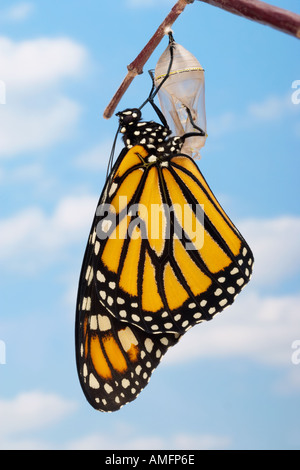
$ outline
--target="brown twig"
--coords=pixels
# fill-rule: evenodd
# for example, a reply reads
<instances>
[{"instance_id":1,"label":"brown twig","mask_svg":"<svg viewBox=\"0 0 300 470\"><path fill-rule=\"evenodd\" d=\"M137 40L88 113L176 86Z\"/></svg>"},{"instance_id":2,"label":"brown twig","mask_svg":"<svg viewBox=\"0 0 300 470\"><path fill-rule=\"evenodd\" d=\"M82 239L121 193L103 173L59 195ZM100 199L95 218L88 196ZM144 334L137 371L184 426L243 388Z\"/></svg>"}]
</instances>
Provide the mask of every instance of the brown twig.
<instances>
[{"instance_id":1,"label":"brown twig","mask_svg":"<svg viewBox=\"0 0 300 470\"><path fill-rule=\"evenodd\" d=\"M104 118L109 119L112 115L117 105L136 75L143 73L143 67L168 30L183 11L185 9L186 5L194 2L194 0L178 0L170 12L149 41L133 62L127 66L128 72L125 78L104 112Z\"/></svg>"},{"instance_id":2,"label":"brown twig","mask_svg":"<svg viewBox=\"0 0 300 470\"><path fill-rule=\"evenodd\" d=\"M297 38L300 38L300 15L266 3L258 0L198 0L223 9L227 11L257 22L270 26L287 34L289 34Z\"/></svg>"},{"instance_id":3,"label":"brown twig","mask_svg":"<svg viewBox=\"0 0 300 470\"><path fill-rule=\"evenodd\" d=\"M300 15L291 12L268 4L258 0L198 0L223 9L227 11L257 22L267 25L298 38L300 38ZM149 41L133 62L127 66L128 72L125 78L104 112L103 116L107 119L111 117L121 99L133 80L135 76L143 72L143 67L168 30L179 16L184 10L187 4L193 3L195 0L178 0L170 12Z\"/></svg>"}]
</instances>

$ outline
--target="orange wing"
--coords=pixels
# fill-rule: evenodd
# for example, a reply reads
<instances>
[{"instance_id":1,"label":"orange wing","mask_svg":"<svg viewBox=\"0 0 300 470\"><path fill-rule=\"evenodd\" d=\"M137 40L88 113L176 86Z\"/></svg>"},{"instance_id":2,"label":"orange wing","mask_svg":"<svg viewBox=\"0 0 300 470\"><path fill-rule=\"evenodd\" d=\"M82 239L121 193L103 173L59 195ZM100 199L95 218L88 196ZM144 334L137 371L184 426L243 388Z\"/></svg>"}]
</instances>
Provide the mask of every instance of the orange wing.
<instances>
[{"instance_id":1,"label":"orange wing","mask_svg":"<svg viewBox=\"0 0 300 470\"><path fill-rule=\"evenodd\" d=\"M119 409L125 404L134 400L141 391L148 383L152 373L169 347L177 343L180 336L176 334L154 334L150 335L133 325L120 321L111 315L98 300L95 283L88 277L83 284L84 294L78 306L78 311L76 329L76 350L78 373L82 388L90 404L99 411L115 411Z\"/></svg>"},{"instance_id":2,"label":"orange wing","mask_svg":"<svg viewBox=\"0 0 300 470\"><path fill-rule=\"evenodd\" d=\"M102 411L113 411L133 400L146 385L152 373L169 347L175 345L183 334L194 325L211 318L233 302L235 297L248 282L252 273L253 255L247 243L221 207L195 163L191 158L180 153L182 142L179 137L165 139L171 132L155 123L139 122L140 110L127 110L121 114L125 145L107 180L98 205L90 233L81 272L78 293L76 323L76 353L78 373L84 393L92 406Z\"/></svg>"},{"instance_id":3,"label":"orange wing","mask_svg":"<svg viewBox=\"0 0 300 470\"><path fill-rule=\"evenodd\" d=\"M125 320L149 333L159 333L170 332L182 334L200 320L207 320L232 303L235 297L250 279L253 257L250 248L219 204L193 160L186 156L175 156L171 158L158 160L141 146L133 146L120 161L106 190L106 196L97 209L97 216L91 238L94 243L93 265L86 267L92 269L99 301L118 320Z\"/></svg>"}]
</instances>

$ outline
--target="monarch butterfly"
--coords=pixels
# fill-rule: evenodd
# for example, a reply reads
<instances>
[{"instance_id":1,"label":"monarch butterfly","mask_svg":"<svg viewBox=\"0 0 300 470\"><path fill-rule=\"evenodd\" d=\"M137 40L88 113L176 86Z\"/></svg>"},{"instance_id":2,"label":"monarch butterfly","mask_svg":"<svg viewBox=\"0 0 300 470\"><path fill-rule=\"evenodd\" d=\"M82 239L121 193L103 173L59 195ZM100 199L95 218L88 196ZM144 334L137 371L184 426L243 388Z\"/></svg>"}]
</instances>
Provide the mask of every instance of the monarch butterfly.
<instances>
[{"instance_id":1,"label":"monarch butterfly","mask_svg":"<svg viewBox=\"0 0 300 470\"><path fill-rule=\"evenodd\" d=\"M147 384L153 371L158 365L163 355L194 325L213 318L215 314L231 304L236 296L250 279L253 261L251 249L220 205L193 159L181 153L181 148L187 135L174 137L160 113L162 124L142 121L140 107L118 112L119 128L125 145L108 176L97 206L85 253L79 281L76 321L76 358L80 383L89 403L99 411L115 411L134 399ZM153 92L148 99L153 105Z\"/></svg>"}]
</instances>

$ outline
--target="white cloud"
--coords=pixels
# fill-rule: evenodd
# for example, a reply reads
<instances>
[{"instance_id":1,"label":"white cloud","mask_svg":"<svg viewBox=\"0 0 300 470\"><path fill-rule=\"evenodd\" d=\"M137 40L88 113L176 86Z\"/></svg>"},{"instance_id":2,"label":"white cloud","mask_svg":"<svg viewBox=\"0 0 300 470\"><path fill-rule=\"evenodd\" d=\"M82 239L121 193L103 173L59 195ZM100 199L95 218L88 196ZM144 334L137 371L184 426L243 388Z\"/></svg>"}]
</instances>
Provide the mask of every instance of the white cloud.
<instances>
[{"instance_id":1,"label":"white cloud","mask_svg":"<svg viewBox=\"0 0 300 470\"><path fill-rule=\"evenodd\" d=\"M173 440L175 445L175 448L185 450L193 449L202 450L210 450L225 449L229 447L231 443L231 438L224 436L220 436L209 434L198 435L196 434L189 435L184 433L174 436Z\"/></svg>"},{"instance_id":2,"label":"white cloud","mask_svg":"<svg viewBox=\"0 0 300 470\"><path fill-rule=\"evenodd\" d=\"M51 444L49 447L49 443L38 438L34 439L34 438L30 439L25 437L26 438L20 438L8 439L6 440L2 439L0 443L0 450L51 450Z\"/></svg>"},{"instance_id":3,"label":"white cloud","mask_svg":"<svg viewBox=\"0 0 300 470\"><path fill-rule=\"evenodd\" d=\"M65 139L70 135L78 121L81 111L80 106L75 102L63 96L54 97L54 102L49 102L42 106L33 102L31 107L22 103L15 105L7 105L0 107L0 156L5 157L22 153L22 152L33 151L52 145Z\"/></svg>"},{"instance_id":4,"label":"white cloud","mask_svg":"<svg viewBox=\"0 0 300 470\"><path fill-rule=\"evenodd\" d=\"M225 449L229 447L232 440L225 436L194 434L186 434L182 433L168 436L152 435L136 436L138 435L129 436L119 435L91 434L77 440L69 444L69 449L74 450L99 450L103 449L108 450L118 449L147 450L158 450L162 449L175 450L210 450Z\"/></svg>"},{"instance_id":5,"label":"white cloud","mask_svg":"<svg viewBox=\"0 0 300 470\"><path fill-rule=\"evenodd\" d=\"M290 278L300 272L300 246L299 242L300 238L300 217L286 216L283 216L271 219L252 219L244 220L237 224L240 231L246 239L252 250L255 258L254 273L254 279L257 286L277 286L281 282Z\"/></svg>"},{"instance_id":6,"label":"white cloud","mask_svg":"<svg viewBox=\"0 0 300 470\"><path fill-rule=\"evenodd\" d=\"M271 122L273 123L285 119L289 116L299 117L300 106L293 104L292 99L292 90L289 94L281 96L268 96L260 102L250 103L242 114L238 114L232 111L227 111L220 115L208 119L208 131L209 135L214 137L221 136L230 132L240 130L247 129L265 123Z\"/></svg>"},{"instance_id":7,"label":"white cloud","mask_svg":"<svg viewBox=\"0 0 300 470\"><path fill-rule=\"evenodd\" d=\"M250 286L246 286L242 294L236 299L235 303L210 322L205 322L191 329L181 340L177 346L169 350L164 362L171 364L178 363L197 358L226 358L235 357L251 359L259 363L287 367L294 367L292 363L292 351L291 346L294 340L300 336L299 324L300 312L300 295L263 297L253 292Z\"/></svg>"},{"instance_id":8,"label":"white cloud","mask_svg":"<svg viewBox=\"0 0 300 470\"><path fill-rule=\"evenodd\" d=\"M100 170L107 170L108 164L110 157L113 145L112 140L107 140L95 145L87 150L78 155L75 160L75 164L80 168L91 171ZM114 152L113 160L115 162L119 155L121 151L124 147L123 140L119 137L116 142Z\"/></svg>"},{"instance_id":9,"label":"white cloud","mask_svg":"<svg viewBox=\"0 0 300 470\"><path fill-rule=\"evenodd\" d=\"M33 3L27 2L22 2L13 5L7 8L0 11L1 20L3 21L7 21L18 22L26 20L32 13L34 9L34 7Z\"/></svg>"},{"instance_id":10,"label":"white cloud","mask_svg":"<svg viewBox=\"0 0 300 470\"><path fill-rule=\"evenodd\" d=\"M293 112L296 108L292 102L291 95L279 96L274 95L266 97L266 99L261 102L255 103L250 104L247 111L248 116L260 121L272 121L284 118L285 115Z\"/></svg>"},{"instance_id":11,"label":"white cloud","mask_svg":"<svg viewBox=\"0 0 300 470\"><path fill-rule=\"evenodd\" d=\"M6 37L0 37L0 77L6 83L7 93L7 100L9 100L10 94L16 91L22 91L25 95L32 91L36 93L38 87L44 88L48 86L53 86L66 77L80 76L88 65L88 58L87 52L84 47L68 38L40 38L16 42Z\"/></svg>"},{"instance_id":12,"label":"white cloud","mask_svg":"<svg viewBox=\"0 0 300 470\"><path fill-rule=\"evenodd\" d=\"M87 51L79 44L67 38L39 38L25 41L15 42L5 37L0 37L0 77L5 85L6 93L6 104L0 106L0 156L10 156L24 152L37 150L54 144L68 137L74 130L79 118L81 109L79 105L65 96L60 90L64 79L78 77L87 69L89 62Z\"/></svg>"},{"instance_id":13,"label":"white cloud","mask_svg":"<svg viewBox=\"0 0 300 470\"><path fill-rule=\"evenodd\" d=\"M84 152L77 157L74 163L80 168L88 170L106 170L111 152L112 148L112 141L107 141L94 146L85 152ZM120 151L118 146L115 151L115 157L117 157Z\"/></svg>"},{"instance_id":14,"label":"white cloud","mask_svg":"<svg viewBox=\"0 0 300 470\"><path fill-rule=\"evenodd\" d=\"M0 258L2 261L2 265L6 265L8 269L24 272L33 272L59 259L62 255L67 256L68 250L76 243L83 240L88 234L96 206L97 200L91 196L67 197L61 201L54 210L52 214L47 214L38 207L30 207L4 220L0 221Z\"/></svg>"},{"instance_id":15,"label":"white cloud","mask_svg":"<svg viewBox=\"0 0 300 470\"><path fill-rule=\"evenodd\" d=\"M296 392L300 392L300 364L296 365L294 364L287 372L283 379L276 383L275 386L275 391L280 394L283 395L290 395L292 391L292 393ZM300 333L299 335L299 341L300 339Z\"/></svg>"},{"instance_id":16,"label":"white cloud","mask_svg":"<svg viewBox=\"0 0 300 470\"><path fill-rule=\"evenodd\" d=\"M55 394L41 392L39 391L32 391L28 392L24 392L11 399L0 399L0 433L1 439L0 447L3 448L3 441L10 438L15 435L24 434L42 429L58 422L70 413L74 411L76 405Z\"/></svg>"},{"instance_id":17,"label":"white cloud","mask_svg":"<svg viewBox=\"0 0 300 470\"><path fill-rule=\"evenodd\" d=\"M16 188L17 187L24 184L33 186L37 198L42 194L48 194L52 191L54 191L57 186L56 177L45 168L42 161L37 162L20 164L14 168L10 168L0 169L0 183L7 188L12 187Z\"/></svg>"},{"instance_id":18,"label":"white cloud","mask_svg":"<svg viewBox=\"0 0 300 470\"><path fill-rule=\"evenodd\" d=\"M182 433L165 435L142 435L132 426L117 423L113 432L109 433L91 433L78 438L54 443L40 438L39 433L43 429L47 430L53 426L58 426L61 421L77 410L77 404L62 397L55 393L47 393L39 391L30 391L21 393L13 398L7 399L0 398L0 449L6 450L13 449L31 449L35 450L42 449L96 450L131 449L135 450L158 449L227 449L231 443L231 439L227 436L208 434L194 434Z\"/></svg>"}]
</instances>

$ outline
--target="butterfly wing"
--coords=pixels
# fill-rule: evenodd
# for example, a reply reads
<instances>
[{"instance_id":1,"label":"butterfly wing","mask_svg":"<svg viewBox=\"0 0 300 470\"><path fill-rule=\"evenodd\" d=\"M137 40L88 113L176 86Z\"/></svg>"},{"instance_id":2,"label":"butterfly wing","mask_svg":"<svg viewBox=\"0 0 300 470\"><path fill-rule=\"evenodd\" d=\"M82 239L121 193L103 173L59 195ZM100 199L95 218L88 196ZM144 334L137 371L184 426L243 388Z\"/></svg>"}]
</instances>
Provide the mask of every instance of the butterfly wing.
<instances>
[{"instance_id":1,"label":"butterfly wing","mask_svg":"<svg viewBox=\"0 0 300 470\"><path fill-rule=\"evenodd\" d=\"M125 320L149 333L173 332L181 334L201 320L208 320L233 302L235 297L248 282L252 271L253 255L247 243L221 207L198 168L192 159L186 156L177 156L158 159L141 146L134 146L125 155L117 166L107 191L107 196L98 207L96 221L94 271L99 301L120 321Z\"/></svg>"},{"instance_id":2,"label":"butterfly wing","mask_svg":"<svg viewBox=\"0 0 300 470\"><path fill-rule=\"evenodd\" d=\"M97 283L93 274L93 269L85 270L85 262L83 266L85 275L80 278L76 323L76 357L78 373L81 385L88 402L97 410L108 412L118 410L125 404L134 400L141 391L148 383L153 371L169 348L178 342L180 335L176 334L149 334L134 325L119 320L110 313L99 300L97 293ZM85 258L89 263L94 256L94 244L91 237L86 250Z\"/></svg>"},{"instance_id":3,"label":"butterfly wing","mask_svg":"<svg viewBox=\"0 0 300 470\"><path fill-rule=\"evenodd\" d=\"M215 197L197 166L190 157L180 154L180 137L166 139L169 131L154 123L138 122L140 116L137 110L123 112L125 125L121 130L124 134L125 147L113 167L100 198L88 240L80 277L77 302L76 327L76 355L78 372L82 388L91 406L102 411L114 411L134 399L147 384L152 373L169 347L175 345L183 334L194 325L211 318L233 302L235 297L251 278L253 255L245 240L224 211Z\"/></svg>"}]
</instances>

